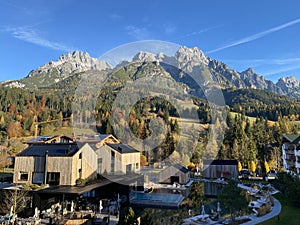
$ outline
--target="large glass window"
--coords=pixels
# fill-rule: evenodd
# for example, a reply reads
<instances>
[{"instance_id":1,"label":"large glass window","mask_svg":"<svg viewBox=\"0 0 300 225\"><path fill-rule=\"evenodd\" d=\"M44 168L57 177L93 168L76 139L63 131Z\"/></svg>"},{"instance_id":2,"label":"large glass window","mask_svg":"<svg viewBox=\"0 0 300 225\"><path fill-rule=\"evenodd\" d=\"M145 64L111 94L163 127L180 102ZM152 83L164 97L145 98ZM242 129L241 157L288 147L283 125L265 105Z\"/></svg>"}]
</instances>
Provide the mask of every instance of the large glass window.
<instances>
[{"instance_id":1,"label":"large glass window","mask_svg":"<svg viewBox=\"0 0 300 225\"><path fill-rule=\"evenodd\" d=\"M37 184L42 184L44 181L44 173L42 172L33 172L32 177L32 183Z\"/></svg>"}]
</instances>

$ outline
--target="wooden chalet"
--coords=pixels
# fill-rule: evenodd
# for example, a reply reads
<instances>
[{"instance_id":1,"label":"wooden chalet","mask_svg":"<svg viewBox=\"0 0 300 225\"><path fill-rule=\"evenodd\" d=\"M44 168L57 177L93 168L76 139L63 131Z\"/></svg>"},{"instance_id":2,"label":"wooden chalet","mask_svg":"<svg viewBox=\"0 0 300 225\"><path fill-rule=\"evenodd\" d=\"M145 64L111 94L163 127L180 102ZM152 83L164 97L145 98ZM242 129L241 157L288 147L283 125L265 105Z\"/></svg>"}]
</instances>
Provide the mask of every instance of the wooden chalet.
<instances>
[{"instance_id":1,"label":"wooden chalet","mask_svg":"<svg viewBox=\"0 0 300 225\"><path fill-rule=\"evenodd\" d=\"M19 184L38 184L61 185L75 185L77 179L87 179L96 177L97 165L97 156L95 152L88 144L72 143L36 143L31 145L20 153L16 155L15 160L14 178L13 179L14 183Z\"/></svg>"},{"instance_id":2,"label":"wooden chalet","mask_svg":"<svg viewBox=\"0 0 300 225\"><path fill-rule=\"evenodd\" d=\"M190 174L187 168L186 168L179 164L175 164L171 166L160 172L159 177L159 182L162 183L175 184L173 183L186 184L189 182L190 178Z\"/></svg>"},{"instance_id":3,"label":"wooden chalet","mask_svg":"<svg viewBox=\"0 0 300 225\"><path fill-rule=\"evenodd\" d=\"M116 144L106 143L107 144L95 145L99 147L95 151L98 157L98 174L112 174L117 175L122 174L126 174L140 171L140 152L132 147L128 145L120 143Z\"/></svg>"},{"instance_id":4,"label":"wooden chalet","mask_svg":"<svg viewBox=\"0 0 300 225\"><path fill-rule=\"evenodd\" d=\"M238 177L238 161L236 160L204 160L204 165L203 176L206 178L210 178L214 179L216 178L220 178L237 179Z\"/></svg>"}]
</instances>

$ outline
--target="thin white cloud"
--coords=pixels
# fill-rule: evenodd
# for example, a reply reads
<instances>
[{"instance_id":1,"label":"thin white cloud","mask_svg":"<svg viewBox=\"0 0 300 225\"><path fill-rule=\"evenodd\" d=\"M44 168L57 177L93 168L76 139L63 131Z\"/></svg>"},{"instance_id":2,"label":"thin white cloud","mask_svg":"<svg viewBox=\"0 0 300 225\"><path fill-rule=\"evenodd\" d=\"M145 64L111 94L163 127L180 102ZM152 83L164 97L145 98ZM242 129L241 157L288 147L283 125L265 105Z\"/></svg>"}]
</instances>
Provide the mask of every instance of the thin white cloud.
<instances>
[{"instance_id":1,"label":"thin white cloud","mask_svg":"<svg viewBox=\"0 0 300 225\"><path fill-rule=\"evenodd\" d=\"M193 36L196 36L202 34L211 30L213 30L222 26L223 25L218 25L216 26L208 27L201 30L189 33L177 38L173 39L173 41L181 41L182 39L189 38Z\"/></svg>"},{"instance_id":2,"label":"thin white cloud","mask_svg":"<svg viewBox=\"0 0 300 225\"><path fill-rule=\"evenodd\" d=\"M209 32L207 31L213 30L222 26L223 25L219 25L215 26L209 27L203 29L199 31L194 31L196 32L189 33L181 37L181 38L185 38L193 36L203 34L201 33Z\"/></svg>"},{"instance_id":3,"label":"thin white cloud","mask_svg":"<svg viewBox=\"0 0 300 225\"><path fill-rule=\"evenodd\" d=\"M110 15L110 18L114 20L119 20L123 18L124 17L119 14L115 13L114 13Z\"/></svg>"},{"instance_id":4,"label":"thin white cloud","mask_svg":"<svg viewBox=\"0 0 300 225\"><path fill-rule=\"evenodd\" d=\"M75 50L75 48L66 45L61 43L48 40L40 36L37 30L27 27L7 27L3 29L2 30L2 31L9 32L14 38L31 43L44 47L49 48L54 50L65 51L67 52Z\"/></svg>"},{"instance_id":5,"label":"thin white cloud","mask_svg":"<svg viewBox=\"0 0 300 225\"><path fill-rule=\"evenodd\" d=\"M300 69L300 65L289 65L291 66L286 66L282 68L276 69L272 69L264 71L263 72L264 75L267 76L278 74L281 74L286 73L291 71Z\"/></svg>"},{"instance_id":6,"label":"thin white cloud","mask_svg":"<svg viewBox=\"0 0 300 225\"><path fill-rule=\"evenodd\" d=\"M142 40L149 39L150 35L150 34L149 30L145 27L138 27L131 25L125 28L127 31L128 35L129 35L136 39L137 40Z\"/></svg>"},{"instance_id":7,"label":"thin white cloud","mask_svg":"<svg viewBox=\"0 0 300 225\"><path fill-rule=\"evenodd\" d=\"M269 76L271 75L287 73L296 70L300 69L300 60L299 56L294 58L282 58L278 59L274 58L268 59L241 59L243 60L235 59L224 59L223 61L227 63L232 65L232 67L239 66L243 66L244 64L245 68L246 68L250 67L255 69L254 70L265 76Z\"/></svg>"},{"instance_id":8,"label":"thin white cloud","mask_svg":"<svg viewBox=\"0 0 300 225\"><path fill-rule=\"evenodd\" d=\"M167 35L171 35L171 34L175 33L177 28L176 27L174 24L164 24L164 30Z\"/></svg>"},{"instance_id":9,"label":"thin white cloud","mask_svg":"<svg viewBox=\"0 0 300 225\"><path fill-rule=\"evenodd\" d=\"M267 35L281 30L296 24L300 23L300 18L299 18L297 19L296 19L287 23L272 28L262 32L249 36L233 42L234 43L227 44L223 46L210 51L206 52L208 54L216 52L232 47L242 44L250 42L263 37Z\"/></svg>"},{"instance_id":10,"label":"thin white cloud","mask_svg":"<svg viewBox=\"0 0 300 225\"><path fill-rule=\"evenodd\" d=\"M300 65L300 58L298 57L294 57L296 58L291 58L273 59L235 59L226 59L222 60L228 63L243 64L255 65L257 66L272 65L278 65L276 66L287 65L296 64Z\"/></svg>"}]
</instances>

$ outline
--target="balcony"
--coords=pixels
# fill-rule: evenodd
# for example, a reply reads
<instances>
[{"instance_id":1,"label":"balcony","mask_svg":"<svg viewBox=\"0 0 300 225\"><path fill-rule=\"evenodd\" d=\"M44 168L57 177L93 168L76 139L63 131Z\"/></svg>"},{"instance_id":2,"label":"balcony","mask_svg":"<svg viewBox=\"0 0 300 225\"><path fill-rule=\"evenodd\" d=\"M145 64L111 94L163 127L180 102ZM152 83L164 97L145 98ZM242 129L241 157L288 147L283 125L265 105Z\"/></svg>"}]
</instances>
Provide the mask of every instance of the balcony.
<instances>
[{"instance_id":1,"label":"balcony","mask_svg":"<svg viewBox=\"0 0 300 225\"><path fill-rule=\"evenodd\" d=\"M285 164L286 163L287 166L288 164L288 167L295 166L296 162L295 160L286 160Z\"/></svg>"},{"instance_id":2,"label":"balcony","mask_svg":"<svg viewBox=\"0 0 300 225\"><path fill-rule=\"evenodd\" d=\"M283 148L285 151L290 150L294 150L295 149L295 145L288 144L285 144L284 143Z\"/></svg>"},{"instance_id":3,"label":"balcony","mask_svg":"<svg viewBox=\"0 0 300 225\"><path fill-rule=\"evenodd\" d=\"M294 155L295 153L295 151L293 150L285 150L285 154L288 155Z\"/></svg>"},{"instance_id":4,"label":"balcony","mask_svg":"<svg viewBox=\"0 0 300 225\"><path fill-rule=\"evenodd\" d=\"M295 162L296 161L296 157L295 156L287 155L286 155L285 159L286 161L290 161Z\"/></svg>"},{"instance_id":5,"label":"balcony","mask_svg":"<svg viewBox=\"0 0 300 225\"><path fill-rule=\"evenodd\" d=\"M295 150L294 152L295 156L300 156L300 150Z\"/></svg>"}]
</instances>

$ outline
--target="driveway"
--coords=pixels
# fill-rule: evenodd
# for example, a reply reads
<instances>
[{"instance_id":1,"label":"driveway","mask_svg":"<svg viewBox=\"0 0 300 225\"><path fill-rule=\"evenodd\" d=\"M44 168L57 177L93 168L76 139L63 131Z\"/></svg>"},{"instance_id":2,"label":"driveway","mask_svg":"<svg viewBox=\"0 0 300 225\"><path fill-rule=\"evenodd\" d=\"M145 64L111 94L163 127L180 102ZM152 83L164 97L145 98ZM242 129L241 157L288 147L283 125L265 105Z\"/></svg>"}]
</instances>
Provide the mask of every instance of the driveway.
<instances>
[{"instance_id":1,"label":"driveway","mask_svg":"<svg viewBox=\"0 0 300 225\"><path fill-rule=\"evenodd\" d=\"M272 209L272 211L265 215L260 217L252 216L249 217L253 220L242 224L243 225L253 225L258 224L265 221L270 219L279 215L281 211L281 204L278 200L273 197L274 201L274 205Z\"/></svg>"}]
</instances>

